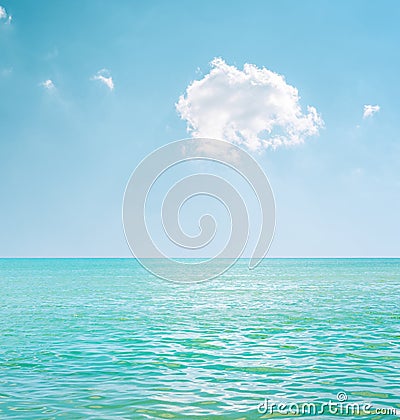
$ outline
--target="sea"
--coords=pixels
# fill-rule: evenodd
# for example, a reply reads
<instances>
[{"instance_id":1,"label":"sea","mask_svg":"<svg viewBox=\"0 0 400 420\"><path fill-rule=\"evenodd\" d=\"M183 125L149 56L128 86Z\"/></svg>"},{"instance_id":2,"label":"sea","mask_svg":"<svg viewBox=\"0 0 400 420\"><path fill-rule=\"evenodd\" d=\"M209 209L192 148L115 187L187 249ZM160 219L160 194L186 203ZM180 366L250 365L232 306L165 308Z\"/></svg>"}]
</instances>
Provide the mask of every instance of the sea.
<instances>
[{"instance_id":1,"label":"sea","mask_svg":"<svg viewBox=\"0 0 400 420\"><path fill-rule=\"evenodd\" d=\"M400 419L400 259L266 259L255 269L249 271L247 259L240 260L228 271L216 279L200 283L174 283L159 279L146 271L135 259L0 259L0 419L185 419L338 418Z\"/></svg>"}]
</instances>

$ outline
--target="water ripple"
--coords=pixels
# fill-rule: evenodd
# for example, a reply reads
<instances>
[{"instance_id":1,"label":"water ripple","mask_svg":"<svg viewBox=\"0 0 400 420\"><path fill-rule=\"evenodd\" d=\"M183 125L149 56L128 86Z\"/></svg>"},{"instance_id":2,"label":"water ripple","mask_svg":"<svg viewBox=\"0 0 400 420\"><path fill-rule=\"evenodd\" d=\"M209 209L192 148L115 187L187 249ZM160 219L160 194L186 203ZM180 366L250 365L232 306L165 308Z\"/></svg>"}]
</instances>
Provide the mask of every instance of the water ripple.
<instances>
[{"instance_id":1,"label":"water ripple","mask_svg":"<svg viewBox=\"0 0 400 420\"><path fill-rule=\"evenodd\" d=\"M243 419L262 418L256 409L263 400L322 403L335 398L339 391L345 391L350 402L370 402L378 407L399 407L400 329L400 259L359 260L266 260L259 269L249 272L246 261L241 261L225 275L210 283L178 285L155 280L132 260L0 260L0 285L3 297L0 309L0 418L105 418L220 418ZM387 415L370 418L396 418Z\"/></svg>"}]
</instances>

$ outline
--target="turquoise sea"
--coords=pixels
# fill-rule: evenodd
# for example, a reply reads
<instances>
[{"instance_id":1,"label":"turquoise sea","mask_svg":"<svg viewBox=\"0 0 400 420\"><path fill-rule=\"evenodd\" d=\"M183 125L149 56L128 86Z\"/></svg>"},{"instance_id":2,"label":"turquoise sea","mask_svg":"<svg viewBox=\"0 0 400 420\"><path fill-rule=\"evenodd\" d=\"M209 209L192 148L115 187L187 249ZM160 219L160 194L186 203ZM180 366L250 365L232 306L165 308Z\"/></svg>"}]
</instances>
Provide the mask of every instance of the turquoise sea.
<instances>
[{"instance_id":1,"label":"turquoise sea","mask_svg":"<svg viewBox=\"0 0 400 420\"><path fill-rule=\"evenodd\" d=\"M215 280L198 284L172 284L155 278L140 267L134 259L1 259L0 264L0 418L41 419L63 418L72 419L172 419L189 418L224 419L293 418L292 414L258 413L264 400L293 403L337 401L338 392L346 393L347 402L369 402L375 407L400 409L400 259L266 259L258 269L248 271L246 260L241 260L227 273ZM361 418L398 418L393 414L366 415ZM337 418L331 412L313 418Z\"/></svg>"}]
</instances>

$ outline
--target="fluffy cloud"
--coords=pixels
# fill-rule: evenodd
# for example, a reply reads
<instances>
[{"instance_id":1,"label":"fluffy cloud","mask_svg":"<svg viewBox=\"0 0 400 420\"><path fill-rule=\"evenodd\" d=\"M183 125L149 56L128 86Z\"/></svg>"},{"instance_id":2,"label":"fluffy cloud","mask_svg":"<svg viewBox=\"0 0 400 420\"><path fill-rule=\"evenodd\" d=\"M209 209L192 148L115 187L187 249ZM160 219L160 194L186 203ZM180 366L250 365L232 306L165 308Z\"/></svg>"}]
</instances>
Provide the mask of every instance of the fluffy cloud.
<instances>
[{"instance_id":1,"label":"fluffy cloud","mask_svg":"<svg viewBox=\"0 0 400 420\"><path fill-rule=\"evenodd\" d=\"M376 113L380 111L380 106L378 105L364 105L364 109L363 116L364 119L370 117L371 117Z\"/></svg>"},{"instance_id":2,"label":"fluffy cloud","mask_svg":"<svg viewBox=\"0 0 400 420\"><path fill-rule=\"evenodd\" d=\"M7 14L6 9L4 7L0 6L0 20L7 19L6 23L11 23L12 19L12 16Z\"/></svg>"},{"instance_id":3,"label":"fluffy cloud","mask_svg":"<svg viewBox=\"0 0 400 420\"><path fill-rule=\"evenodd\" d=\"M228 65L222 58L216 58L211 62L212 70L201 79L193 82L187 87L185 94L180 97L175 107L181 118L187 122L187 129L194 137L208 137L222 139L247 146L250 150L260 150L267 147L275 148L284 145L293 145L303 143L306 137L319 134L319 130L323 125L323 121L315 108L308 105L307 112L303 113L299 101L300 97L296 88L286 83L284 77L265 68L260 68L251 64L245 64L243 71L233 66Z\"/></svg>"},{"instance_id":4,"label":"fluffy cloud","mask_svg":"<svg viewBox=\"0 0 400 420\"><path fill-rule=\"evenodd\" d=\"M41 83L40 82L40 87L41 86L48 90L52 90L55 89L55 86L52 80L49 79L45 81Z\"/></svg>"},{"instance_id":5,"label":"fluffy cloud","mask_svg":"<svg viewBox=\"0 0 400 420\"><path fill-rule=\"evenodd\" d=\"M98 80L99 81L108 87L111 91L114 90L114 83L109 71L107 69L103 69L99 71L90 79L94 80Z\"/></svg>"}]
</instances>

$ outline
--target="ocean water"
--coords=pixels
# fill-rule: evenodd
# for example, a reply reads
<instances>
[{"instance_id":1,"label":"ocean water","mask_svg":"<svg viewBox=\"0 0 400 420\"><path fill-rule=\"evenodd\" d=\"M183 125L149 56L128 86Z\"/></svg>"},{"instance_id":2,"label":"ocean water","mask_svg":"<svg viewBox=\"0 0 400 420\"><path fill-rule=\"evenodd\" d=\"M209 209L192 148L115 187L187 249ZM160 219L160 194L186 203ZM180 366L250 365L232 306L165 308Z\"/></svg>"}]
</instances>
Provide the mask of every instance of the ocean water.
<instances>
[{"instance_id":1,"label":"ocean water","mask_svg":"<svg viewBox=\"0 0 400 420\"><path fill-rule=\"evenodd\" d=\"M400 259L267 259L256 270L248 271L246 260L241 260L227 273L215 280L198 284L172 284L152 277L133 259L2 259L0 265L0 418L41 419L61 418L74 419L172 419L189 418L225 419L292 418L294 414L265 411L265 401L290 404L306 402L320 404L337 400L339 394L350 403L368 403L381 409L400 408ZM361 418L398 418L392 414L370 414ZM313 418L337 418L333 412L325 412Z\"/></svg>"}]
</instances>

